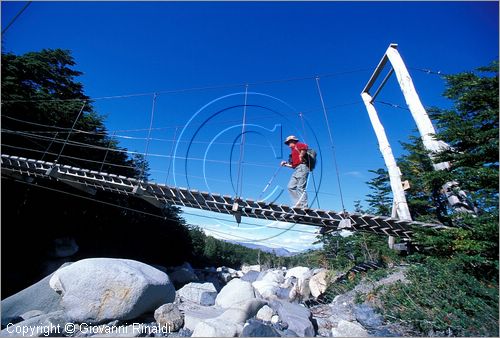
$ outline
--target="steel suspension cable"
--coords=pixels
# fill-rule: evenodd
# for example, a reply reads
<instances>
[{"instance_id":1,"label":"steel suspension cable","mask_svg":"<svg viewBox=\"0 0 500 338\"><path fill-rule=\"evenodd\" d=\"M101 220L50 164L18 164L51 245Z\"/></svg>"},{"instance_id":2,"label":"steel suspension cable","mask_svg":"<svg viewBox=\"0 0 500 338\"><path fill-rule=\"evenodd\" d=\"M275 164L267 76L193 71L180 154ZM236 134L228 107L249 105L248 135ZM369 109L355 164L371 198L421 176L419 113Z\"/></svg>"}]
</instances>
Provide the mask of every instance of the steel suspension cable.
<instances>
[{"instance_id":1,"label":"steel suspension cable","mask_svg":"<svg viewBox=\"0 0 500 338\"><path fill-rule=\"evenodd\" d=\"M83 112L84 109L87 103L85 100L77 116L74 121L69 133L68 134L65 141L62 146L60 151L57 157L54 162L55 163L57 163L65 147L78 120Z\"/></svg>"},{"instance_id":2,"label":"steel suspension cable","mask_svg":"<svg viewBox=\"0 0 500 338\"><path fill-rule=\"evenodd\" d=\"M248 85L246 85L245 88L245 94L243 112L242 129L240 141L240 154L238 164L237 182L236 191L236 198L241 197L242 193L242 175L243 177L242 168L242 164L244 156L244 151L246 127L246 113L247 109L248 91Z\"/></svg>"},{"instance_id":3,"label":"steel suspension cable","mask_svg":"<svg viewBox=\"0 0 500 338\"><path fill-rule=\"evenodd\" d=\"M143 180L143 176L145 171L145 169L147 162L147 158L148 154L151 135L152 127L154 119L154 114L157 96L157 93L154 93L153 97L152 108L151 112L150 121L147 139L146 142L145 153L141 170L139 178L141 180Z\"/></svg>"},{"instance_id":4,"label":"steel suspension cable","mask_svg":"<svg viewBox=\"0 0 500 338\"><path fill-rule=\"evenodd\" d=\"M313 185L315 193L315 198L319 209L321 209L318 195L318 191L316 185L315 177L314 175L314 171L311 171L312 181L313 179ZM307 145L307 138L305 125L304 121L303 114L302 112L299 112L299 115L301 122L304 135L304 140Z\"/></svg>"},{"instance_id":5,"label":"steel suspension cable","mask_svg":"<svg viewBox=\"0 0 500 338\"><path fill-rule=\"evenodd\" d=\"M326 107L324 101L320 85L320 81L319 77L316 77L316 83L320 99L322 106L329 137L332 151L334 164L336 172L337 181L340 195L342 207L344 214L346 211L343 196L341 185L339 172L338 165L336 157L336 153L334 144L333 137L328 118L327 113Z\"/></svg>"}]
</instances>

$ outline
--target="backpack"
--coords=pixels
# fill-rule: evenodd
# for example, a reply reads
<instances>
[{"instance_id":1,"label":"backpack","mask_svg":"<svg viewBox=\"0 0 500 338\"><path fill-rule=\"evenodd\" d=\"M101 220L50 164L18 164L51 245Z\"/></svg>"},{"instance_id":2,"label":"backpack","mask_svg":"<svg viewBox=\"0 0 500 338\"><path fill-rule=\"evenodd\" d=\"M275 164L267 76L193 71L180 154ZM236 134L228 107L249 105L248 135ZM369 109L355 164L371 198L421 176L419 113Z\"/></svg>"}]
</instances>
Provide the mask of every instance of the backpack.
<instances>
[{"instance_id":1,"label":"backpack","mask_svg":"<svg viewBox=\"0 0 500 338\"><path fill-rule=\"evenodd\" d=\"M315 150L310 148L308 148L306 152L306 154L305 163L311 171L314 170L316 163L316 158L317 154Z\"/></svg>"}]
</instances>

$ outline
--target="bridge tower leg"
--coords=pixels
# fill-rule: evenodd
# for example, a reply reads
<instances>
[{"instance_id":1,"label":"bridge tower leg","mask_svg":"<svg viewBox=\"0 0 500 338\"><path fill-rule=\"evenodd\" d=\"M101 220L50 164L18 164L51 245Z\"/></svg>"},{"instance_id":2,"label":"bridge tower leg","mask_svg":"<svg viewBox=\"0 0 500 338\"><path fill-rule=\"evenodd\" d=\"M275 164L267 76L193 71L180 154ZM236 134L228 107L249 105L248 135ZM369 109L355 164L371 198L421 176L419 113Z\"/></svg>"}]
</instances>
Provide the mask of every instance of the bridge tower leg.
<instances>
[{"instance_id":1,"label":"bridge tower leg","mask_svg":"<svg viewBox=\"0 0 500 338\"><path fill-rule=\"evenodd\" d=\"M376 97L391 75L395 73L403 95L421 136L425 148L429 153L435 170L446 170L450 168L450 162L442 162L436 163L434 154L450 148L449 145L435 137L436 132L428 115L420 100L408 71L397 49L397 44L391 44L388 48L361 94L377 137L380 149L389 172L391 187L394 197L394 207L393 214L401 219L411 220L401 180L401 174L395 160L383 127L379 119L373 103ZM475 213L474 208L468 202L466 195L458 186L458 182L452 181L443 185L442 190L446 197L449 205L454 211L459 212ZM369 92L388 61L391 63L392 67L372 96Z\"/></svg>"}]
</instances>

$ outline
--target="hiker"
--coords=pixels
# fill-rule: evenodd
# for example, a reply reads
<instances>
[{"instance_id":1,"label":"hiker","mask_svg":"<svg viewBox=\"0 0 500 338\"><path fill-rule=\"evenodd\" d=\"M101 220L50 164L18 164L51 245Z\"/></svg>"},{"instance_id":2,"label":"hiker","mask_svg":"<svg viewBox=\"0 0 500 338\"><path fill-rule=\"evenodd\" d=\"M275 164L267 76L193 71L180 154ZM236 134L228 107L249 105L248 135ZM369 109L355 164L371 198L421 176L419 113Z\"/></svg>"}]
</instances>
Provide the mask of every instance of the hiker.
<instances>
[{"instance_id":1,"label":"hiker","mask_svg":"<svg viewBox=\"0 0 500 338\"><path fill-rule=\"evenodd\" d=\"M306 208L308 207L307 200L307 195L306 188L308 175L310 170L305 163L307 154L308 146L307 144L299 142L298 138L290 134L286 139L284 143L289 146L291 150L291 154L289 157L289 161L282 161L281 166L289 167L294 169L294 173L292 175L288 184L288 188L292 201L293 207Z\"/></svg>"}]
</instances>

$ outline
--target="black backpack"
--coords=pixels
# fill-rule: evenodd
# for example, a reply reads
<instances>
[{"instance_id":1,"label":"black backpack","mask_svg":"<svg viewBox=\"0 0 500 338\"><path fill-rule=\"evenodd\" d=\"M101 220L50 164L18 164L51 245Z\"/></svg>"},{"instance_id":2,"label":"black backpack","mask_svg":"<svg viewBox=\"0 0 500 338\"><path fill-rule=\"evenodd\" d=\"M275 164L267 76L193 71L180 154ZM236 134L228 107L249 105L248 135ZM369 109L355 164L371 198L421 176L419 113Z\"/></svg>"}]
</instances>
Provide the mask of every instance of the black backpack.
<instances>
[{"instance_id":1,"label":"black backpack","mask_svg":"<svg viewBox=\"0 0 500 338\"><path fill-rule=\"evenodd\" d=\"M304 160L305 163L311 171L314 170L316 163L316 158L317 154L315 150L310 148L308 148L306 152L306 156Z\"/></svg>"}]
</instances>

